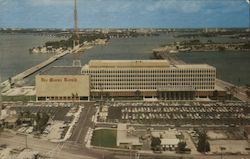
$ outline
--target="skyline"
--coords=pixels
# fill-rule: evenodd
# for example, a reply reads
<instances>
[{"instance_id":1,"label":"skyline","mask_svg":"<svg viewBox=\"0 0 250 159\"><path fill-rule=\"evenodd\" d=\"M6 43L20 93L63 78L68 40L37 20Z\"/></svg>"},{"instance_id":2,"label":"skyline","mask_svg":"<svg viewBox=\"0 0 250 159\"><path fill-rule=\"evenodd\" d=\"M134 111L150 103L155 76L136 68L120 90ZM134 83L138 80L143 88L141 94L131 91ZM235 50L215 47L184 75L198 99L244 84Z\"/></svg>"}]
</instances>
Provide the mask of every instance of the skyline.
<instances>
[{"instance_id":1,"label":"skyline","mask_svg":"<svg viewBox=\"0 0 250 159\"><path fill-rule=\"evenodd\" d=\"M199 0L130 0L94 0L90 1L84 0L78 0L78 12L79 28L206 28L204 27L213 28L244 28L248 27L249 21L249 7L246 0L209 0L205 1ZM73 28L73 24L74 0L21 0L0 0L0 28Z\"/></svg>"}]
</instances>

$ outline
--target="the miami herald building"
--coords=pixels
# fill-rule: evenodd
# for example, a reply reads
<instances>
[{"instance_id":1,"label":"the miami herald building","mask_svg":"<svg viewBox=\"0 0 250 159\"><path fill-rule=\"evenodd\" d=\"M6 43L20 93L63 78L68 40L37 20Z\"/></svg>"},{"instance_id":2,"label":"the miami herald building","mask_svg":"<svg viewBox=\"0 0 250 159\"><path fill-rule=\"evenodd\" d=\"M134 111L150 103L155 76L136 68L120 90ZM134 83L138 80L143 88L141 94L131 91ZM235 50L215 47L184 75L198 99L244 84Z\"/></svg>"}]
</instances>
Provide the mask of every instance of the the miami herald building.
<instances>
[{"instance_id":1,"label":"the miami herald building","mask_svg":"<svg viewBox=\"0 0 250 159\"><path fill-rule=\"evenodd\" d=\"M147 97L157 97L163 99L191 99L195 96L210 96L215 88L216 70L215 68L206 64L178 65L172 65L166 60L91 60L88 65L83 66L81 73L84 75L90 75L91 96L95 96L124 97L134 97L138 96Z\"/></svg>"},{"instance_id":2,"label":"the miami herald building","mask_svg":"<svg viewBox=\"0 0 250 159\"><path fill-rule=\"evenodd\" d=\"M198 96L212 96L215 89L216 69L213 67L206 64L194 64L172 65L166 60L92 60L81 68L79 66L77 74L68 73L64 76L75 76L83 80L77 80L75 84L80 87L70 86L71 82L61 82L60 85L66 89L58 91L54 94L51 94L51 89L59 89L59 85L50 85L46 82L42 82L43 75L39 75L36 80L37 84L37 98L42 97L47 100L66 99L72 100L71 95L73 92L77 92L80 101L80 96L84 99L105 97L112 98L120 97L125 98L139 98L143 97L147 98L156 97L165 100L191 100ZM46 91L48 87L49 99L46 95ZM65 94L59 93L65 91L69 93ZM68 67L66 72L71 72ZM64 71L60 71L62 77ZM40 94L42 90L44 94ZM67 87L62 86L67 84ZM78 91L74 91L75 88ZM55 97L59 95L59 98Z\"/></svg>"}]
</instances>

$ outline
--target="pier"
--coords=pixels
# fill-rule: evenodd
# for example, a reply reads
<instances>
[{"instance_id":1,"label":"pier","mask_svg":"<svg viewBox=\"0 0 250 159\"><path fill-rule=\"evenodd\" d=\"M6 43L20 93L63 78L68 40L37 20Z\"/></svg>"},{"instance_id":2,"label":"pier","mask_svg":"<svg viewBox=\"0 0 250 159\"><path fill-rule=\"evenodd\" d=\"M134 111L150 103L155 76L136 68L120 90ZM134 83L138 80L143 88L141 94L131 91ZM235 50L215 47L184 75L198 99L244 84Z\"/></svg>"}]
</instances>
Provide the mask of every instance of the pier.
<instances>
[{"instance_id":1,"label":"pier","mask_svg":"<svg viewBox=\"0 0 250 159\"><path fill-rule=\"evenodd\" d=\"M71 53L71 51L67 50L65 51L64 51L53 56L39 64L32 67L28 69L23 72L16 75L12 77L11 76L11 80L7 80L1 83L2 92L6 91L11 88L11 85L16 83L16 82L21 80L33 74L43 68L47 66L55 61L60 58L64 56L69 53Z\"/></svg>"}]
</instances>

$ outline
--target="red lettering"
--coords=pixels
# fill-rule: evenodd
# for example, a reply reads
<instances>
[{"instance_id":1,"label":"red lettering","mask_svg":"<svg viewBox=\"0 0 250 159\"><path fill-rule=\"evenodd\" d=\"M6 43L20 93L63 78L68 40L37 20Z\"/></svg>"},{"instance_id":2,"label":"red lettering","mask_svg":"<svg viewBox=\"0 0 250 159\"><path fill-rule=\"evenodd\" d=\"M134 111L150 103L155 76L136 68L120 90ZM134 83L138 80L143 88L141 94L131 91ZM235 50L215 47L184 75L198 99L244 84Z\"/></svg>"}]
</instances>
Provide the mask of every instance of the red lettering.
<instances>
[{"instance_id":1,"label":"red lettering","mask_svg":"<svg viewBox=\"0 0 250 159\"><path fill-rule=\"evenodd\" d=\"M43 82L47 82L48 80L44 78L41 78L42 83Z\"/></svg>"}]
</instances>

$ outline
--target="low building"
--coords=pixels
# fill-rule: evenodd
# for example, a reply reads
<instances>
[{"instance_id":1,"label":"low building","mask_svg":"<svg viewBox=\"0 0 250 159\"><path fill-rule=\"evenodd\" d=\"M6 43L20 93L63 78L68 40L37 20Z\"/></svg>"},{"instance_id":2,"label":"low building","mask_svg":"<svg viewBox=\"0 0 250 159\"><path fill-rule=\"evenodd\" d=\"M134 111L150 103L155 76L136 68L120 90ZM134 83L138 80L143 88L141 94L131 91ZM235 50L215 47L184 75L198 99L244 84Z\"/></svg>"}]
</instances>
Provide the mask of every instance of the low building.
<instances>
[{"instance_id":1,"label":"low building","mask_svg":"<svg viewBox=\"0 0 250 159\"><path fill-rule=\"evenodd\" d=\"M17 124L18 119L18 115L17 115L15 110L10 110L10 107L6 107L5 109L1 110L0 115L0 128L1 126L1 125L7 128L15 128Z\"/></svg>"},{"instance_id":2,"label":"low building","mask_svg":"<svg viewBox=\"0 0 250 159\"><path fill-rule=\"evenodd\" d=\"M180 141L177 137L178 134L179 136L179 132L173 130L170 130L166 131L152 131L151 134L152 137L160 138L161 142L161 147L165 150L172 150L176 148L177 148L178 144Z\"/></svg>"},{"instance_id":3,"label":"low building","mask_svg":"<svg viewBox=\"0 0 250 159\"><path fill-rule=\"evenodd\" d=\"M127 128L127 124L118 124L117 129L117 144L116 144L118 147L131 149L132 148L140 148L143 144L140 142L139 137L135 136L133 132L134 130Z\"/></svg>"},{"instance_id":4,"label":"low building","mask_svg":"<svg viewBox=\"0 0 250 159\"><path fill-rule=\"evenodd\" d=\"M8 128L12 128L11 129L16 127L18 119L18 116L16 115L9 115L6 119L5 117L4 123L4 127Z\"/></svg>"},{"instance_id":5,"label":"low building","mask_svg":"<svg viewBox=\"0 0 250 159\"><path fill-rule=\"evenodd\" d=\"M250 125L246 125L244 128L244 136L248 139L250 139Z\"/></svg>"},{"instance_id":6,"label":"low building","mask_svg":"<svg viewBox=\"0 0 250 159\"><path fill-rule=\"evenodd\" d=\"M180 142L179 139L175 138L177 139L167 139L163 138L162 140L161 138L161 145L164 150L164 148L169 149L174 149L178 147L178 143Z\"/></svg>"},{"instance_id":7,"label":"low building","mask_svg":"<svg viewBox=\"0 0 250 159\"><path fill-rule=\"evenodd\" d=\"M81 75L80 73L81 67L53 67L43 72L39 75L36 76L36 95L37 101L88 101L89 99L90 91L89 80L89 76Z\"/></svg>"}]
</instances>

